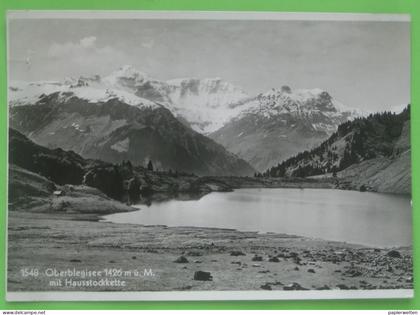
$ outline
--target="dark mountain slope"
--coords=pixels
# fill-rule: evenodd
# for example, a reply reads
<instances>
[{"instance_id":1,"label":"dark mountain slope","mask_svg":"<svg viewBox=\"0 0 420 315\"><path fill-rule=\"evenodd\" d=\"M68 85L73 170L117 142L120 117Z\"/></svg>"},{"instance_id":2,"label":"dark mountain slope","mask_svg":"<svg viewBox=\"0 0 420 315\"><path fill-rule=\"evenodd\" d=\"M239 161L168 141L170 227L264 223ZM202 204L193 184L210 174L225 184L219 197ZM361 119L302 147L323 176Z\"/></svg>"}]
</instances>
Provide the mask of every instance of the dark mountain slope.
<instances>
[{"instance_id":1,"label":"dark mountain slope","mask_svg":"<svg viewBox=\"0 0 420 315\"><path fill-rule=\"evenodd\" d=\"M152 171L140 166L133 166L129 161L113 164L96 160L85 159L73 152L60 149L49 149L34 143L18 131L9 128L9 160L10 164L9 171L9 196L11 201L24 198L26 194L30 194L36 198L51 194L56 186L70 185L84 185L96 188L111 198L122 201L135 202L143 197L147 198L152 194L157 192L171 196L175 196L179 193L186 193L193 194L198 196L213 191L230 191L231 187L227 184L214 178L198 177L194 175L177 172Z\"/></svg>"},{"instance_id":2,"label":"dark mountain slope","mask_svg":"<svg viewBox=\"0 0 420 315\"><path fill-rule=\"evenodd\" d=\"M9 130L9 163L12 164L17 165L32 172L39 174L49 179L58 184L81 184L83 180L84 170L88 163L88 162L77 154L71 151L65 151L61 149L57 149L51 150L36 144L31 141L21 133L11 128Z\"/></svg>"},{"instance_id":3,"label":"dark mountain slope","mask_svg":"<svg viewBox=\"0 0 420 315\"><path fill-rule=\"evenodd\" d=\"M26 135L35 142L50 148L60 148L74 151L85 158L100 159L107 162L118 163L124 160L129 160L136 165L144 165L151 159L159 169L170 169L187 172L191 172L201 175L248 175L253 173L253 169L245 162L210 139L190 129L181 123L172 115L170 111L160 106L138 106L128 105L116 98L103 102L92 103L71 95L64 97L59 92L43 97L34 105L13 106L10 110L10 125Z\"/></svg>"},{"instance_id":4,"label":"dark mountain slope","mask_svg":"<svg viewBox=\"0 0 420 315\"><path fill-rule=\"evenodd\" d=\"M311 151L305 151L267 170L263 175L275 177L291 176L296 177L304 177L328 174L350 180L345 184L352 188L359 187L379 191L409 193L411 189L410 142L410 111L408 106L401 114L394 114L387 112L369 115L365 118L360 118L341 124L336 132L327 140Z\"/></svg>"}]
</instances>

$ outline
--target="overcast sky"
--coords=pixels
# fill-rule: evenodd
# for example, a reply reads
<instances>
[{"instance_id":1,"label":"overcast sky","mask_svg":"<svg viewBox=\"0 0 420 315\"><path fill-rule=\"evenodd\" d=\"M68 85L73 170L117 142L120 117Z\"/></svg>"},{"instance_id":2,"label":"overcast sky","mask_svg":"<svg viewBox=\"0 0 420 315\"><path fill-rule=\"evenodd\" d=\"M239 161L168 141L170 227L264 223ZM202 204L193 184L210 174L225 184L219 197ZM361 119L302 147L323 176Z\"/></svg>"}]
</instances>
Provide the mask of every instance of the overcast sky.
<instances>
[{"instance_id":1,"label":"overcast sky","mask_svg":"<svg viewBox=\"0 0 420 315\"><path fill-rule=\"evenodd\" d=\"M321 88L326 90L335 98L348 106L375 111L410 102L410 28L408 22L264 21L148 20L76 20L72 19L40 20L17 19L9 22L9 67L11 80L60 80L70 76L97 74L108 74L122 65L130 64L153 77L164 80L180 77L220 77L241 87L251 95L284 85L294 88Z\"/></svg>"}]
</instances>

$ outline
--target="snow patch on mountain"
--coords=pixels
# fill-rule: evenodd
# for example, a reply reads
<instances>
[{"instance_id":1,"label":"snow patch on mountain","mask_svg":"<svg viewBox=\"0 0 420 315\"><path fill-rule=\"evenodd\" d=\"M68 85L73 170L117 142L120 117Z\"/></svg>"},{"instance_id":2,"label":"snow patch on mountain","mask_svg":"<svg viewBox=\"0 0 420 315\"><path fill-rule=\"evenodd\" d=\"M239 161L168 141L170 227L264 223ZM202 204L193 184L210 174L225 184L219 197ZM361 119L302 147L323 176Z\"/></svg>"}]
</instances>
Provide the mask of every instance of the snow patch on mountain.
<instances>
[{"instance_id":1,"label":"snow patch on mountain","mask_svg":"<svg viewBox=\"0 0 420 315\"><path fill-rule=\"evenodd\" d=\"M129 148L130 142L129 138L126 138L122 140L113 144L110 148L120 153L124 152L128 152Z\"/></svg>"},{"instance_id":2,"label":"snow patch on mountain","mask_svg":"<svg viewBox=\"0 0 420 315\"><path fill-rule=\"evenodd\" d=\"M219 78L200 79L192 78L184 78L166 81L169 87L168 97L171 103L170 108L177 116L181 116L189 122L192 128L201 133L207 134L217 130L241 111L233 106L239 101L250 97L243 90L238 87Z\"/></svg>"},{"instance_id":3,"label":"snow patch on mountain","mask_svg":"<svg viewBox=\"0 0 420 315\"><path fill-rule=\"evenodd\" d=\"M29 104L35 104L39 99L41 95L48 95L56 92L61 91L62 87L61 83L57 81L46 81L32 82L28 83L23 81L12 81L9 86L9 94L8 92L9 103L11 106L15 106Z\"/></svg>"}]
</instances>

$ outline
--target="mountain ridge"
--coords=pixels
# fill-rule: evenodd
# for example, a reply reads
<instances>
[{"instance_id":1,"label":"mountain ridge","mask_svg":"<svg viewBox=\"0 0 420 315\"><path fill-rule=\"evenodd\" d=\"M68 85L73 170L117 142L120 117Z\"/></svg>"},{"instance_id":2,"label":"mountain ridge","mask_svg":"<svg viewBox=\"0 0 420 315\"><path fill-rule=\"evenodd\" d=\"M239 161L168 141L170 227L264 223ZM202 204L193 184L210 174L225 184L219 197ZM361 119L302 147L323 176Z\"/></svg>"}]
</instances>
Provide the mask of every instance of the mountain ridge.
<instances>
[{"instance_id":1,"label":"mountain ridge","mask_svg":"<svg viewBox=\"0 0 420 315\"><path fill-rule=\"evenodd\" d=\"M337 178L342 188L347 188L385 192L404 193L411 194L410 154L411 156L410 135L410 106L407 106L401 113L397 114L390 112L371 114L367 117L360 118L341 124L336 132L318 146L311 150L302 152L266 170L261 176L282 177L286 176L295 177L331 176Z\"/></svg>"},{"instance_id":2,"label":"mountain ridge","mask_svg":"<svg viewBox=\"0 0 420 315\"><path fill-rule=\"evenodd\" d=\"M262 171L268 167L301 151L309 149L319 144L337 129L338 125L345 121L353 119L365 113L349 109L332 98L326 91L319 89L302 89L292 90L289 86L284 86L280 89L273 89L246 101L243 105L246 109L237 117L215 132L208 135L213 139L228 148L234 153L251 163L257 170Z\"/></svg>"},{"instance_id":3,"label":"mountain ridge","mask_svg":"<svg viewBox=\"0 0 420 315\"><path fill-rule=\"evenodd\" d=\"M119 68L110 74L102 77L98 75L88 76L81 76L77 78L66 78L63 82L57 81L49 81L27 82L19 81L11 82L9 89L9 95L10 105L15 106L22 104L36 103L43 94L47 95L55 92L72 93L82 98L104 101L113 97L117 97L122 100L133 105L141 103L151 106L147 101L159 104L167 108L177 117L188 122L193 129L205 135L216 131L231 120L250 108L243 104L251 104L257 97L247 93L239 87L220 78L180 78L164 81L155 79L131 66L127 65ZM319 89L302 89L288 92L292 94L300 91L302 96L305 92L324 91ZM258 97L265 96L268 92L260 93ZM290 89L286 85L282 87Z\"/></svg>"}]
</instances>

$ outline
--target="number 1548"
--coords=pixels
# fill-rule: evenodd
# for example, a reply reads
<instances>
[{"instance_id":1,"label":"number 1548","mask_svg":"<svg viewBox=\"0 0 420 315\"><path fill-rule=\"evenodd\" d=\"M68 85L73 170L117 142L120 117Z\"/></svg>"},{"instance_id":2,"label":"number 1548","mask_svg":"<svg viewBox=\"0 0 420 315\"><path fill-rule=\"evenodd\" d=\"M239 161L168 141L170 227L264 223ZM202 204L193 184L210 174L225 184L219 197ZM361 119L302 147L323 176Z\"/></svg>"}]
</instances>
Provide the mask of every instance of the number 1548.
<instances>
[{"instance_id":1,"label":"number 1548","mask_svg":"<svg viewBox=\"0 0 420 315\"><path fill-rule=\"evenodd\" d=\"M23 268L20 270L22 277L37 277L39 274L39 270L35 268Z\"/></svg>"}]
</instances>

